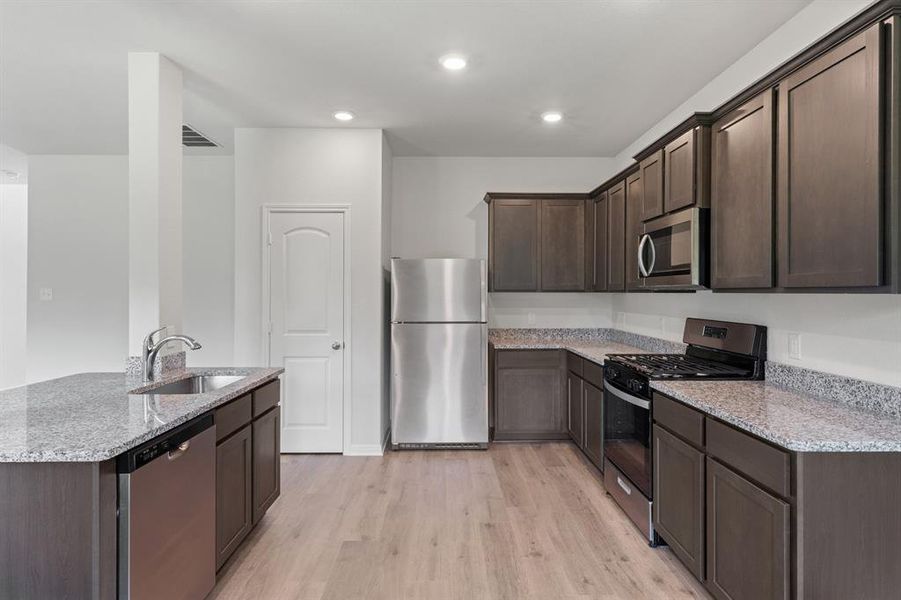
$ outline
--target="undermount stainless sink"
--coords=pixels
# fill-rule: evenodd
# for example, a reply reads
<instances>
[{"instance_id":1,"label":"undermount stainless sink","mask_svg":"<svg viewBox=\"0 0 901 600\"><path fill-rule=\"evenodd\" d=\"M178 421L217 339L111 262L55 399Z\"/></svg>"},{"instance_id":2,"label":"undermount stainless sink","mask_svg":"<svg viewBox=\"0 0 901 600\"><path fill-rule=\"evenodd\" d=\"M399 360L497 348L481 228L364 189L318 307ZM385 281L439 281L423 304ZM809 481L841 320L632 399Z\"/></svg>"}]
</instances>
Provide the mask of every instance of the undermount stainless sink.
<instances>
[{"instance_id":1,"label":"undermount stainless sink","mask_svg":"<svg viewBox=\"0 0 901 600\"><path fill-rule=\"evenodd\" d=\"M201 376L194 376L169 383L148 391L147 394L158 395L183 394L198 394L217 390L244 379L244 376L221 375L205 375Z\"/></svg>"}]
</instances>

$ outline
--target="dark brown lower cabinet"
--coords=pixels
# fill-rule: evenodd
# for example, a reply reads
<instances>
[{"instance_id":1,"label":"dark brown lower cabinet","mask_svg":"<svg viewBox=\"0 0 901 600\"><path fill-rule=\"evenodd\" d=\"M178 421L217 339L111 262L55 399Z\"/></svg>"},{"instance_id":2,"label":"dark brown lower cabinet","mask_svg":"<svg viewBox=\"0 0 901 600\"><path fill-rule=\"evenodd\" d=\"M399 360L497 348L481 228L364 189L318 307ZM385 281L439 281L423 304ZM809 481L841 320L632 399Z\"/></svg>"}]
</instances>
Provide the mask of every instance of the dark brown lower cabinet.
<instances>
[{"instance_id":1,"label":"dark brown lower cabinet","mask_svg":"<svg viewBox=\"0 0 901 600\"><path fill-rule=\"evenodd\" d=\"M723 465L708 457L706 461L707 469L706 491L707 513L707 587L714 597L725 600L789 599L791 594L790 575L790 505L773 496ZM820 527L828 527L828 523L821 523Z\"/></svg>"},{"instance_id":2,"label":"dark brown lower cabinet","mask_svg":"<svg viewBox=\"0 0 901 600\"><path fill-rule=\"evenodd\" d=\"M567 422L569 435L575 444L583 447L584 407L583 380L571 372L567 372Z\"/></svg>"},{"instance_id":3,"label":"dark brown lower cabinet","mask_svg":"<svg viewBox=\"0 0 901 600\"><path fill-rule=\"evenodd\" d=\"M279 495L280 491L280 425L279 408L275 407L253 421L252 427L253 465L252 490L252 521L255 525Z\"/></svg>"},{"instance_id":4,"label":"dark brown lower cabinet","mask_svg":"<svg viewBox=\"0 0 901 600\"><path fill-rule=\"evenodd\" d=\"M583 449L586 455L594 465L603 471L603 392L587 381L583 381L583 387L585 424L584 431Z\"/></svg>"},{"instance_id":5,"label":"dark brown lower cabinet","mask_svg":"<svg viewBox=\"0 0 901 600\"><path fill-rule=\"evenodd\" d=\"M495 354L494 389L494 404L493 408L495 428L494 439L498 441L527 440L564 440L570 438L567 423L567 398L565 392L566 359L564 350L497 350Z\"/></svg>"},{"instance_id":6,"label":"dark brown lower cabinet","mask_svg":"<svg viewBox=\"0 0 901 600\"><path fill-rule=\"evenodd\" d=\"M705 519L704 509L705 487L705 454L669 433L658 425L653 425L654 481L653 523L655 528L687 568L700 580L704 579Z\"/></svg>"},{"instance_id":7,"label":"dark brown lower cabinet","mask_svg":"<svg viewBox=\"0 0 901 600\"><path fill-rule=\"evenodd\" d=\"M252 469L253 459L252 436L252 426L248 424L216 446L216 561L217 569L222 566L244 539L253 527L252 494Z\"/></svg>"}]
</instances>

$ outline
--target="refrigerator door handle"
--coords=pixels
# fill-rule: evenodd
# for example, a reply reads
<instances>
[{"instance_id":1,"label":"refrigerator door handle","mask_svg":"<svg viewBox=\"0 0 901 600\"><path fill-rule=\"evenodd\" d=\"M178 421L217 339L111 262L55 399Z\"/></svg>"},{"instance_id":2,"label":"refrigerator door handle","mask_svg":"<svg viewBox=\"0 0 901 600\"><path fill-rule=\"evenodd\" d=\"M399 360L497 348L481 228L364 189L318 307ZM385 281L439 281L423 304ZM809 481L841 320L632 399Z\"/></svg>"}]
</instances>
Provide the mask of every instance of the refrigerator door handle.
<instances>
[{"instance_id":1,"label":"refrigerator door handle","mask_svg":"<svg viewBox=\"0 0 901 600\"><path fill-rule=\"evenodd\" d=\"M483 385L487 385L487 379L488 345L487 346L486 333L487 325L481 325L480 330L481 363L482 381Z\"/></svg>"}]
</instances>

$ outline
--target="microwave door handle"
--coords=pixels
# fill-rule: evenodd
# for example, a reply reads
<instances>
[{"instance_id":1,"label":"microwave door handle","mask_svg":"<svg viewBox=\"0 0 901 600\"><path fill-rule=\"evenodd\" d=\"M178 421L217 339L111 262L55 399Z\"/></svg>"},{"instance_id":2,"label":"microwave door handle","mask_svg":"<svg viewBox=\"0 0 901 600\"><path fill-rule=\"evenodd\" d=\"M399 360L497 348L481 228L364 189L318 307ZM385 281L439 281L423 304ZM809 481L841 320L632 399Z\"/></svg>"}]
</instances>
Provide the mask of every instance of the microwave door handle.
<instances>
[{"instance_id":1,"label":"microwave door handle","mask_svg":"<svg viewBox=\"0 0 901 600\"><path fill-rule=\"evenodd\" d=\"M649 275L653 273L656 263L656 250L655 245L653 239L650 235L647 235L647 239L650 244L651 257L651 261L650 265L647 270L648 274Z\"/></svg>"},{"instance_id":2,"label":"microwave door handle","mask_svg":"<svg viewBox=\"0 0 901 600\"><path fill-rule=\"evenodd\" d=\"M644 251L644 247L647 242L651 237L645 233L642 237L638 246L637 256L639 272L644 277L649 277L649 272L644 263L643 257Z\"/></svg>"}]
</instances>

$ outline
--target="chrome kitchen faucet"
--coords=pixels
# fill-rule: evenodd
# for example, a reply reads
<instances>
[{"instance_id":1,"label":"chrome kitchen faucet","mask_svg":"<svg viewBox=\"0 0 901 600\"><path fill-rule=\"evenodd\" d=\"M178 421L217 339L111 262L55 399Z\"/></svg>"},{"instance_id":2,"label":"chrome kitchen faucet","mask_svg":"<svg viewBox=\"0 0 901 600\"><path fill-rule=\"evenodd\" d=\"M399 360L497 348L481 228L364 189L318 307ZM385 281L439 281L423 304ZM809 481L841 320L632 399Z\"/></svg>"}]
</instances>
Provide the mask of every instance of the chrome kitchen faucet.
<instances>
[{"instance_id":1,"label":"chrome kitchen faucet","mask_svg":"<svg viewBox=\"0 0 901 600\"><path fill-rule=\"evenodd\" d=\"M160 351L167 343L175 341L183 342L190 350L199 350L203 346L194 339L188 336L180 335L173 335L165 337L154 343L153 336L166 330L169 326L164 326L148 334L144 339L142 347L142 352L143 378L145 382L153 381L153 365L157 356Z\"/></svg>"}]
</instances>

